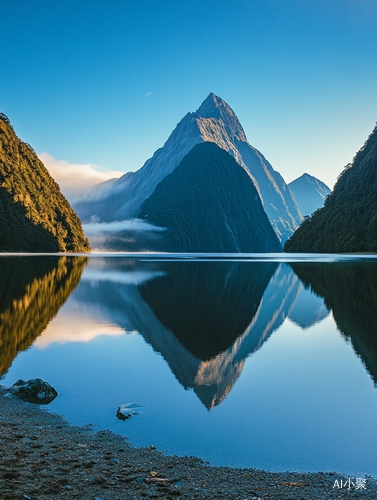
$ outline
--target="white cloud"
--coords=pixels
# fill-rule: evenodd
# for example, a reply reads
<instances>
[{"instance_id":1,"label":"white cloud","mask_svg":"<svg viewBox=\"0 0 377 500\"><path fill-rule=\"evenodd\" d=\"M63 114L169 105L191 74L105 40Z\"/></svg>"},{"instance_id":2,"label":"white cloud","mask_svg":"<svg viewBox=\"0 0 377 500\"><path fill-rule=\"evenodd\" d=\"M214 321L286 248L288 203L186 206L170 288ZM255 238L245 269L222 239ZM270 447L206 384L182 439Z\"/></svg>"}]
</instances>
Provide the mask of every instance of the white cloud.
<instances>
[{"instance_id":1,"label":"white cloud","mask_svg":"<svg viewBox=\"0 0 377 500\"><path fill-rule=\"evenodd\" d=\"M150 97L152 94L153 93L149 91L145 93L144 96L145 97Z\"/></svg>"},{"instance_id":2,"label":"white cloud","mask_svg":"<svg viewBox=\"0 0 377 500\"><path fill-rule=\"evenodd\" d=\"M95 339L96 337L104 335L109 336L119 336L129 332L115 325L103 325L87 319L83 322L81 316L77 315L76 317L72 317L77 321L71 321L67 329L67 322L58 320L50 324L47 329L43 332L41 336L37 338L33 345L41 349L47 348L50 344L55 343L63 344L69 342L88 342Z\"/></svg>"},{"instance_id":3,"label":"white cloud","mask_svg":"<svg viewBox=\"0 0 377 500\"><path fill-rule=\"evenodd\" d=\"M48 153L44 152L38 155L40 159L44 164L53 178L59 185L62 192L70 202L81 196L84 190L90 189L95 185L113 178L118 178L124 174L124 172L114 171L106 172L102 172L98 166L89 164L70 164L65 161L57 160Z\"/></svg>"},{"instance_id":4,"label":"white cloud","mask_svg":"<svg viewBox=\"0 0 377 500\"><path fill-rule=\"evenodd\" d=\"M84 224L83 227L85 234L91 235L92 234L107 232L114 233L120 231L164 231L167 229L160 227L156 226L145 221L141 219L132 219L120 221L115 221L108 223L100 222L96 222L89 224ZM92 216L92 220L96 221L95 217L97 216Z\"/></svg>"}]
</instances>

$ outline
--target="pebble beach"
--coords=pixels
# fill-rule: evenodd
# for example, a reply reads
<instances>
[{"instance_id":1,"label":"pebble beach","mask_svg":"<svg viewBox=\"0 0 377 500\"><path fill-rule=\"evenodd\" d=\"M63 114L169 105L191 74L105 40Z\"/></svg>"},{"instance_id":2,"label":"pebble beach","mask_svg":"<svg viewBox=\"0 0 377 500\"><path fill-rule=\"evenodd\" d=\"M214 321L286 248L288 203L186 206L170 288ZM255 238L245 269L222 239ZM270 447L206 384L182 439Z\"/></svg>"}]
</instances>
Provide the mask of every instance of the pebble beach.
<instances>
[{"instance_id":1,"label":"pebble beach","mask_svg":"<svg viewBox=\"0 0 377 500\"><path fill-rule=\"evenodd\" d=\"M314 472L308 473L286 472L273 472L245 468L213 467L196 457L183 457L167 455L151 446L146 448L136 448L126 438L107 431L94 432L91 426L78 427L70 425L62 416L51 413L43 407L13 398L5 398L6 388L0 386L0 500L55 499L111 500L148 499L221 499L254 500L258 499L305 500L352 499L375 500L377 496L377 480L369 476L362 477L362 485L355 485L356 478L345 476L338 472Z\"/></svg>"}]
</instances>

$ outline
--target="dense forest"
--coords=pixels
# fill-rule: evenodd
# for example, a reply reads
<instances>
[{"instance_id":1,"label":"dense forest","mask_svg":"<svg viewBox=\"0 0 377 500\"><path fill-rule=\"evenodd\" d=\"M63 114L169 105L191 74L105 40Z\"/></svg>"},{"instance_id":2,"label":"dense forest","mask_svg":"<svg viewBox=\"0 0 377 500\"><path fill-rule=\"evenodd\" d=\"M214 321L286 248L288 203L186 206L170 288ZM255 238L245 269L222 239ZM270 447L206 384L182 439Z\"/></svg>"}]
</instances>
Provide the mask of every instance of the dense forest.
<instances>
[{"instance_id":1,"label":"dense forest","mask_svg":"<svg viewBox=\"0 0 377 500\"><path fill-rule=\"evenodd\" d=\"M154 250L173 252L227 252L231 253L242 252L282 252L281 245L263 208L262 203L253 182L247 173L229 154L214 143L205 142L195 146L182 160L176 169L159 183L153 193L142 205L138 216L157 226L167 229L156 242Z\"/></svg>"},{"instance_id":2,"label":"dense forest","mask_svg":"<svg viewBox=\"0 0 377 500\"><path fill-rule=\"evenodd\" d=\"M26 144L17 137L6 115L0 112L0 251L5 252L86 252L90 251L90 245L84 235L80 221L61 192L58 185L51 176L30 145Z\"/></svg>"},{"instance_id":3,"label":"dense forest","mask_svg":"<svg viewBox=\"0 0 377 500\"><path fill-rule=\"evenodd\" d=\"M364 145L354 158L352 163L345 168L339 177L332 193L327 197L323 208L316 211L310 216L305 218L303 222L290 239L285 243L284 250L288 252L318 252L322 253L363 252L377 252L377 125Z\"/></svg>"},{"instance_id":4,"label":"dense forest","mask_svg":"<svg viewBox=\"0 0 377 500\"><path fill-rule=\"evenodd\" d=\"M76 287L80 281L82 273L88 261L88 257L57 257L53 256L43 257L4 257L0 257L0 376L6 373L17 353L27 349L44 330Z\"/></svg>"}]
</instances>

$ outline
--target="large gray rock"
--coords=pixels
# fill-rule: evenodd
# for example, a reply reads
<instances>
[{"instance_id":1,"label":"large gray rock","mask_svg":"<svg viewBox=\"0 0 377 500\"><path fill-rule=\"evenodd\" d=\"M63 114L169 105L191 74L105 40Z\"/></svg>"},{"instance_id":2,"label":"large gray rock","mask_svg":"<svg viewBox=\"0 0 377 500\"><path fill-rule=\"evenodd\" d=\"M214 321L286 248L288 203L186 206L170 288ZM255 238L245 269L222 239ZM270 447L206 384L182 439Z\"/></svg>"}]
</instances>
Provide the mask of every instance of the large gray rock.
<instances>
[{"instance_id":1,"label":"large gray rock","mask_svg":"<svg viewBox=\"0 0 377 500\"><path fill-rule=\"evenodd\" d=\"M9 394L10 394L26 401L38 404L49 404L56 398L58 394L56 390L47 382L45 382L41 379L37 378L38 379L32 379L27 382L21 379L16 382L9 390Z\"/></svg>"}]
</instances>

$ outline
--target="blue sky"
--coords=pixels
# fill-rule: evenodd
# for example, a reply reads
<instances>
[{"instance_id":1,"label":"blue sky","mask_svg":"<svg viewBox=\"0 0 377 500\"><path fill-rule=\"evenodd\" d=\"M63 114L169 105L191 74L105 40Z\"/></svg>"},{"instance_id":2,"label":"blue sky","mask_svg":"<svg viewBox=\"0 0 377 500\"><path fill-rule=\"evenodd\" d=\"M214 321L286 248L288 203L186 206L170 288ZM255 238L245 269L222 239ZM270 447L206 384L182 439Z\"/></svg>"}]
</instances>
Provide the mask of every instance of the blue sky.
<instances>
[{"instance_id":1,"label":"blue sky","mask_svg":"<svg viewBox=\"0 0 377 500\"><path fill-rule=\"evenodd\" d=\"M46 0L0 0L1 38L0 65L0 110L8 115L19 137L60 166L74 165L72 172L94 168L106 171L136 170L162 145L181 118L189 111L195 111L211 90L227 101L239 117L250 143L259 149L288 182L305 172L315 175L332 187L337 176L362 145L377 121L377 2L373 0L296 0L170 1L68 0L61 2Z\"/></svg>"}]
</instances>

